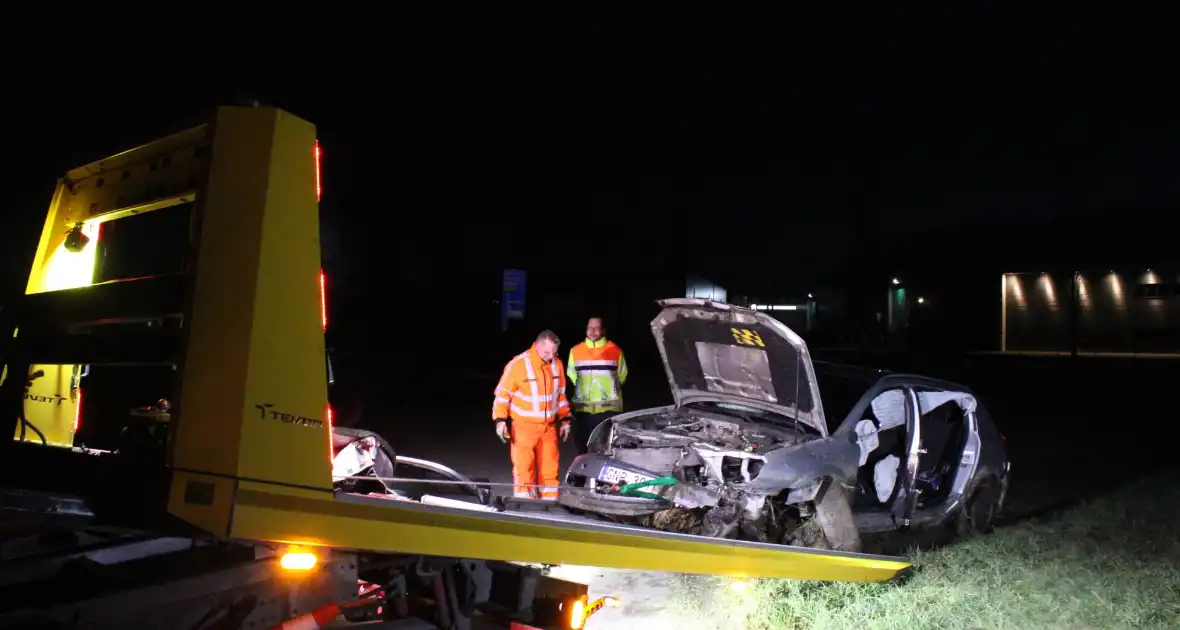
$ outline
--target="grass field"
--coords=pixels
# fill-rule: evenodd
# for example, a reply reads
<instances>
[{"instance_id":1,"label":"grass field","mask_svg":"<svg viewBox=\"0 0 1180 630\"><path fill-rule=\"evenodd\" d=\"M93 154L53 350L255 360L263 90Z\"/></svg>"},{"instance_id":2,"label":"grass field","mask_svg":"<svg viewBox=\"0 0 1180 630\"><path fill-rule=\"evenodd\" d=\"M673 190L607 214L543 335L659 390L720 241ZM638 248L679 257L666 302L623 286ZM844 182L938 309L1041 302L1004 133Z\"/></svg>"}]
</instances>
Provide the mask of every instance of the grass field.
<instances>
[{"instance_id":1,"label":"grass field","mask_svg":"<svg viewBox=\"0 0 1180 630\"><path fill-rule=\"evenodd\" d=\"M967 628L993 629L1010 628L1047 629L1180 628L1180 473L1173 472L1135 481L1122 489L1061 512L1012 524L986 536L932 550L912 550L907 554L918 568L912 578L900 585L862 585L766 580L749 583L743 593L736 592L720 579L683 577L684 587L677 592L673 626L687 628L895 629L899 630Z\"/></svg>"}]
</instances>

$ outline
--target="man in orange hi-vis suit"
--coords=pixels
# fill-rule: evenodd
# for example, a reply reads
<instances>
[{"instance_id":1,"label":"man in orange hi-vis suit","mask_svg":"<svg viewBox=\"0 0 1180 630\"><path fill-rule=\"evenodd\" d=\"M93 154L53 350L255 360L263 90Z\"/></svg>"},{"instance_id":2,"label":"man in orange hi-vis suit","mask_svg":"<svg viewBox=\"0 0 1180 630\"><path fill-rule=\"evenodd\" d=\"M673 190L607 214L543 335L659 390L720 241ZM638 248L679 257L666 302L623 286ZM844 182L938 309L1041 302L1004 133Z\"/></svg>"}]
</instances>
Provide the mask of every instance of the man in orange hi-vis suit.
<instances>
[{"instance_id":1,"label":"man in orange hi-vis suit","mask_svg":"<svg viewBox=\"0 0 1180 630\"><path fill-rule=\"evenodd\" d=\"M560 460L558 434L563 442L569 438L572 416L565 394L566 376L556 353L561 342L554 332L546 330L541 332L530 349L516 356L506 365L496 389L492 415L500 440L511 443L515 496L556 500L558 492ZM540 493L535 492L538 481L538 467L541 489Z\"/></svg>"}]
</instances>

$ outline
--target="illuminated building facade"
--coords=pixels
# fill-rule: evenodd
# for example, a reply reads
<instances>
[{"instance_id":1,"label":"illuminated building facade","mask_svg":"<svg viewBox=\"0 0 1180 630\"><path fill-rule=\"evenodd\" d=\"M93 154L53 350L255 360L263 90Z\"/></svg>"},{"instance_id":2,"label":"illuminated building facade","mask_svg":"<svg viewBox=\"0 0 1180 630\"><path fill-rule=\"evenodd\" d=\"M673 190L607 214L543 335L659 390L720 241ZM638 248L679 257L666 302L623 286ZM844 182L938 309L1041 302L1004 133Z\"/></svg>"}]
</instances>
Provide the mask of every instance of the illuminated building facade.
<instances>
[{"instance_id":1,"label":"illuminated building facade","mask_svg":"<svg viewBox=\"0 0 1180 630\"><path fill-rule=\"evenodd\" d=\"M1000 351L1007 353L1031 353L1119 355L1180 355L1180 267L1124 268L1067 272L1057 271L1006 273L1000 277L1001 299Z\"/></svg>"}]
</instances>

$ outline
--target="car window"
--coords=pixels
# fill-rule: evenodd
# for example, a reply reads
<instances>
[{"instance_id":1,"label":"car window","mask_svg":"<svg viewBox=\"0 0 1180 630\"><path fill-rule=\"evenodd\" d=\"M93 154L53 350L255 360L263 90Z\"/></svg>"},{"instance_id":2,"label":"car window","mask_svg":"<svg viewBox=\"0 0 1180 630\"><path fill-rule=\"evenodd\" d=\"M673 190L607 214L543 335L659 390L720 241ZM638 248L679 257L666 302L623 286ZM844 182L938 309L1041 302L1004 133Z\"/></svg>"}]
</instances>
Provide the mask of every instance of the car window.
<instances>
[{"instance_id":1,"label":"car window","mask_svg":"<svg viewBox=\"0 0 1180 630\"><path fill-rule=\"evenodd\" d=\"M847 378L836 374L826 373L817 370L816 375L825 416L827 421L829 434L835 431L845 419L868 389L869 385L859 379Z\"/></svg>"}]
</instances>

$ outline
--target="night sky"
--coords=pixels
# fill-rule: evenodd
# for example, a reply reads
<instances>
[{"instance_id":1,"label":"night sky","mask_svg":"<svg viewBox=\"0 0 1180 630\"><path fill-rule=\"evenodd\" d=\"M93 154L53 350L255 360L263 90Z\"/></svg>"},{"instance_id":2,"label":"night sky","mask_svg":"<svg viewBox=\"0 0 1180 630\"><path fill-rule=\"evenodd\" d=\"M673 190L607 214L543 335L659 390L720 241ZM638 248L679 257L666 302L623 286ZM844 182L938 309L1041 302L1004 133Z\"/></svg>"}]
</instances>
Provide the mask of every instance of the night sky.
<instances>
[{"instance_id":1,"label":"night sky","mask_svg":"<svg viewBox=\"0 0 1180 630\"><path fill-rule=\"evenodd\" d=\"M231 60L224 45L201 66L157 67L121 75L118 61L19 67L6 83L20 98L9 133L10 195L3 249L4 291L20 290L55 178L68 168L126 148L196 118L210 104L256 101L283 107L317 123L325 155L325 237L332 266L361 285L377 286L372 270L439 279L509 264L574 266L584 251L605 255L617 269L647 269L677 260L722 277L749 277L751 265L761 264L769 275L822 261L829 268L852 265L864 243L926 232L983 225L1045 224L1077 215L1156 218L1180 202L1180 127L1175 82L1176 45L1170 16L1033 12L1009 14L978 8L951 14L832 13L716 20L716 29L658 33L617 19L584 20L523 14L383 23L379 39L339 30L332 35L378 47L383 54L350 55L320 35L315 57L277 55L255 41Z\"/></svg>"}]
</instances>

